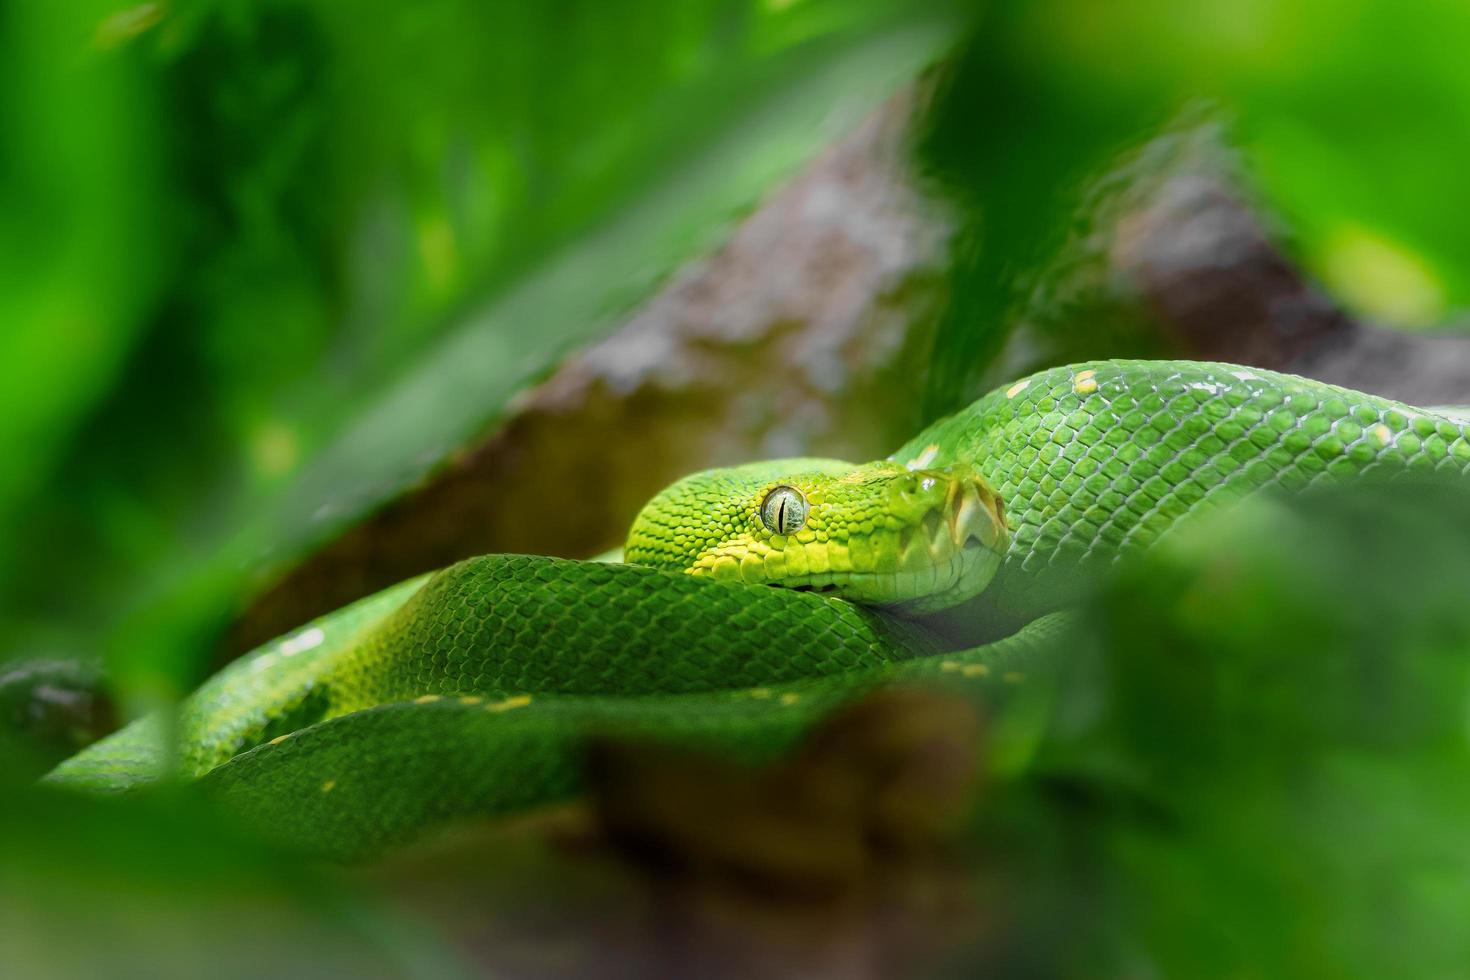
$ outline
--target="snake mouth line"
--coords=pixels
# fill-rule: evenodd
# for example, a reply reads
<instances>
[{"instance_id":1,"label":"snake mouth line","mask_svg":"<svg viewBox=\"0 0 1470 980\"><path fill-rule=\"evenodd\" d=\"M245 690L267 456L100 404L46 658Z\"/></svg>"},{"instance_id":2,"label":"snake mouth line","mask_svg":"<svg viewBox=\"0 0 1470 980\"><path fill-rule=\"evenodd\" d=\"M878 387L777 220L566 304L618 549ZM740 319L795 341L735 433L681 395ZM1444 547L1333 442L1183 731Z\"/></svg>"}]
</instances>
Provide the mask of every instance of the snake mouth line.
<instances>
[{"instance_id":1,"label":"snake mouth line","mask_svg":"<svg viewBox=\"0 0 1470 980\"><path fill-rule=\"evenodd\" d=\"M973 592L980 589L968 587L966 583L983 583L999 562L999 556L994 547L975 538L925 567L879 572L831 572L788 578L764 583L771 587L824 595L839 595L844 598L880 605L928 604L928 600L952 597L958 591Z\"/></svg>"}]
</instances>

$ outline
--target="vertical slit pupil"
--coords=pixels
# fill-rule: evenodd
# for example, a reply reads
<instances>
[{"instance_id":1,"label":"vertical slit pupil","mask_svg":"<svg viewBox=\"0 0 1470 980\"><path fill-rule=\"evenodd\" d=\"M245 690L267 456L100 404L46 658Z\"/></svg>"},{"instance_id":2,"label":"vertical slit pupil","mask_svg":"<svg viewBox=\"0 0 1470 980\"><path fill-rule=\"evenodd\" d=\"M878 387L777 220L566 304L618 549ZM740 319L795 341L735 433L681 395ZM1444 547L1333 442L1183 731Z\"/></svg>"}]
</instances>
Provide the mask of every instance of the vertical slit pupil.
<instances>
[{"instance_id":1,"label":"vertical slit pupil","mask_svg":"<svg viewBox=\"0 0 1470 980\"><path fill-rule=\"evenodd\" d=\"M789 487L778 487L766 496L760 506L759 518L770 532L783 535L793 533L805 525L807 512L806 500L799 491Z\"/></svg>"}]
</instances>

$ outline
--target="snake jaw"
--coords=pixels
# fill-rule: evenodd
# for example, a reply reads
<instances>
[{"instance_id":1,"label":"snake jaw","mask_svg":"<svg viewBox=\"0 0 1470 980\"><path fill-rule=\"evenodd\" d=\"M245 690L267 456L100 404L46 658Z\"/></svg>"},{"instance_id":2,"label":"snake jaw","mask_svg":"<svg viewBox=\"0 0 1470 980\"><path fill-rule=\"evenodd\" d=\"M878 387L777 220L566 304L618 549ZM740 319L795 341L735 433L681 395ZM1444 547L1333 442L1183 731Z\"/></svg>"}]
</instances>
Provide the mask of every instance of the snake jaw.
<instances>
[{"instance_id":1,"label":"snake jaw","mask_svg":"<svg viewBox=\"0 0 1470 980\"><path fill-rule=\"evenodd\" d=\"M907 538L900 567L902 573L913 573L907 581L895 582L890 597L873 596L867 600L919 612L948 607L980 593L994 574L1009 537L1002 502L981 477L972 473L950 474L942 507L925 513L920 524Z\"/></svg>"}]
</instances>

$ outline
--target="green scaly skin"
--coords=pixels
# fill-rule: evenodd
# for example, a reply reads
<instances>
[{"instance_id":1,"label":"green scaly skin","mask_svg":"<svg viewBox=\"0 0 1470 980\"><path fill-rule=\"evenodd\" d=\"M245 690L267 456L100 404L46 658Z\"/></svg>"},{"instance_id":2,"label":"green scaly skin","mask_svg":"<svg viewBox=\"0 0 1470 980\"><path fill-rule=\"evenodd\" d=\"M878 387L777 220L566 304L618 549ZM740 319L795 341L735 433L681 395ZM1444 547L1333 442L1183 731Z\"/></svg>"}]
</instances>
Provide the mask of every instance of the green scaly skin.
<instances>
[{"instance_id":1,"label":"green scaly skin","mask_svg":"<svg viewBox=\"0 0 1470 980\"><path fill-rule=\"evenodd\" d=\"M1105 361L1052 369L999 390L923 431L886 461L857 466L832 460L787 460L712 471L681 480L649 503L629 534L626 566L489 555L391 588L259 649L211 679L184 703L170 734L163 718L144 719L76 755L46 777L53 784L107 791L145 786L176 766L245 818L299 848L343 858L366 854L456 816L503 813L573 795L581 788L580 747L589 734L634 735L718 748L748 760L771 758L846 699L894 681L935 685L996 710L1021 664L1066 646L1065 604L1081 574L1159 541L1184 519L1264 489L1298 491L1316 483L1419 470L1470 471L1470 432L1442 415L1304 379L1224 364ZM762 506L777 487L791 487L806 507L800 527L776 534L761 517ZM974 647L1000 624L1027 624L1011 637Z\"/></svg>"}]
</instances>

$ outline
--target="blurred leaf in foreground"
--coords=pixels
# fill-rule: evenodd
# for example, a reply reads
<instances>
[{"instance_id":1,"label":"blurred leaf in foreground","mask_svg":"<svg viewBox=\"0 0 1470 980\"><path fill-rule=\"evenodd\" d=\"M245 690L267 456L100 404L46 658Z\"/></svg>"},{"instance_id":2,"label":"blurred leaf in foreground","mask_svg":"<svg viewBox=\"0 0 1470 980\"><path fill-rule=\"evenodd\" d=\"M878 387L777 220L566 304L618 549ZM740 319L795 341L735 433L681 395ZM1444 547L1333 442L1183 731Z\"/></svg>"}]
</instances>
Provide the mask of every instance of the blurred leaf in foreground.
<instances>
[{"instance_id":1,"label":"blurred leaf in foreground","mask_svg":"<svg viewBox=\"0 0 1470 980\"><path fill-rule=\"evenodd\" d=\"M1435 977L1461 974L1470 962L1470 940L1462 926L1470 912L1470 763L1465 707L1470 697L1470 617L1463 586L1470 578L1470 511L1457 484L1400 484L1320 494L1292 504L1265 502L1195 527L1119 578L1092 606L1089 637L1066 663L1058 706L1032 771L995 811L1007 827L995 853L1025 854L1012 881L1030 915L1016 941L1024 956L1080 976L1156 972L1164 976Z\"/></svg>"},{"instance_id":2,"label":"blurred leaf in foreground","mask_svg":"<svg viewBox=\"0 0 1470 980\"><path fill-rule=\"evenodd\" d=\"M5 151L0 156L0 392L0 528L6 529L0 553L0 583L27 558L8 531L33 519L26 506L30 496L52 492L47 480L64 456L67 437L113 384L156 290L162 229L157 226L156 118L139 68L89 47L90 29L106 5L88 2L58 6L8 4L0 9L0 113ZM115 261L126 252L132 261Z\"/></svg>"},{"instance_id":3,"label":"blurred leaf in foreground","mask_svg":"<svg viewBox=\"0 0 1470 980\"><path fill-rule=\"evenodd\" d=\"M126 978L389 976L455 977L467 974L458 955L446 948L429 929L393 909L382 898L347 888L324 871L265 850L239 835L195 799L178 793L113 800L84 799L20 790L8 795L0 820L0 975L40 979L94 976Z\"/></svg>"}]
</instances>

